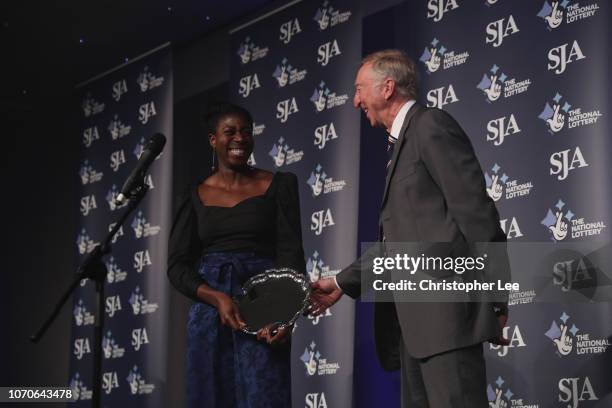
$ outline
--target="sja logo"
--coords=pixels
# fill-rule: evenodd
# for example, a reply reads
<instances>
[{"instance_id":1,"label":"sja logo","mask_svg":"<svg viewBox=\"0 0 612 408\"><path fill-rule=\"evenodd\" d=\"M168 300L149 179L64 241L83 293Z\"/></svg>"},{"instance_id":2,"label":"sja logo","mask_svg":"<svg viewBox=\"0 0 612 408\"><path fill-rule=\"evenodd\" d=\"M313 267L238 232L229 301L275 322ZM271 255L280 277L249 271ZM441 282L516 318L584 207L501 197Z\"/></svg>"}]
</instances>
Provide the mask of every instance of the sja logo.
<instances>
[{"instance_id":1,"label":"sja logo","mask_svg":"<svg viewBox=\"0 0 612 408\"><path fill-rule=\"evenodd\" d=\"M518 397L510 388L502 377L498 376L497 380L492 384L488 384L487 389L487 400L488 398L490 408L504 408L508 407L519 408L539 408L539 404L534 404Z\"/></svg>"},{"instance_id":2,"label":"sja logo","mask_svg":"<svg viewBox=\"0 0 612 408\"><path fill-rule=\"evenodd\" d=\"M122 204L117 204L115 200L118 194L119 194L119 190L115 184L113 184L105 197L105 199L109 206L110 211L114 211L125 206L128 203L126 202Z\"/></svg>"},{"instance_id":3,"label":"sja logo","mask_svg":"<svg viewBox=\"0 0 612 408\"><path fill-rule=\"evenodd\" d=\"M239 84L239 88L238 92L243 98L247 98L251 93L255 89L261 88L260 82L256 73L252 75L248 75L240 79Z\"/></svg>"},{"instance_id":4,"label":"sja logo","mask_svg":"<svg viewBox=\"0 0 612 408\"><path fill-rule=\"evenodd\" d=\"M159 234L160 230L160 226L151 225L147 220L144 215L142 211L139 211L133 220L131 226L134 232L136 239L152 236Z\"/></svg>"},{"instance_id":5,"label":"sja logo","mask_svg":"<svg viewBox=\"0 0 612 408\"><path fill-rule=\"evenodd\" d=\"M432 18L436 22L441 21L446 13L453 10L459 8L458 0L428 0L427 7L427 18Z\"/></svg>"},{"instance_id":6,"label":"sja logo","mask_svg":"<svg viewBox=\"0 0 612 408\"><path fill-rule=\"evenodd\" d=\"M348 100L348 95L346 94L338 95L330 90L326 85L324 81L321 81L318 87L314 90L313 94L309 100L315 105L316 112L320 112L326 109L331 109L335 107L344 105Z\"/></svg>"},{"instance_id":7,"label":"sja logo","mask_svg":"<svg viewBox=\"0 0 612 408\"><path fill-rule=\"evenodd\" d=\"M317 62L322 66L326 66L329 62L330 59L341 54L342 53L338 44L337 39L329 42L322 44L318 47L317 56Z\"/></svg>"},{"instance_id":8,"label":"sja logo","mask_svg":"<svg viewBox=\"0 0 612 408\"><path fill-rule=\"evenodd\" d=\"M95 195L91 194L91 195L83 197L80 200L80 211L83 216L88 216L93 210L98 208L96 202Z\"/></svg>"},{"instance_id":9,"label":"sja logo","mask_svg":"<svg viewBox=\"0 0 612 408\"><path fill-rule=\"evenodd\" d=\"M341 366L337 363L328 363L326 359L322 358L321 353L316 349L316 344L313 340L310 345L306 347L304 352L300 359L304 364L308 376L321 375L335 375Z\"/></svg>"},{"instance_id":10,"label":"sja logo","mask_svg":"<svg viewBox=\"0 0 612 408\"><path fill-rule=\"evenodd\" d=\"M499 1L497 0L487 0L485 4L488 6L490 6L495 4Z\"/></svg>"},{"instance_id":11,"label":"sja logo","mask_svg":"<svg viewBox=\"0 0 612 408\"><path fill-rule=\"evenodd\" d=\"M131 344L133 347L135 351L139 351L143 345L148 344L149 344L149 338L147 333L146 328L138 328L133 330L132 329L131 340Z\"/></svg>"},{"instance_id":12,"label":"sja logo","mask_svg":"<svg viewBox=\"0 0 612 408\"><path fill-rule=\"evenodd\" d=\"M113 171L113 172L117 172L121 166L122 165L126 163L125 154L122 148L119 150L111 153L110 160L110 166Z\"/></svg>"},{"instance_id":13,"label":"sja logo","mask_svg":"<svg viewBox=\"0 0 612 408\"><path fill-rule=\"evenodd\" d=\"M322 393L312 393L306 394L305 399L305 407L308 408L328 408L327 403L326 401L324 392L320 392Z\"/></svg>"},{"instance_id":14,"label":"sja logo","mask_svg":"<svg viewBox=\"0 0 612 408\"><path fill-rule=\"evenodd\" d=\"M321 320L322 319L326 317L332 316L332 314L330 310L330 308L328 308L323 314L316 316L309 315L307 316L308 320L310 320L313 326L314 326L318 325Z\"/></svg>"},{"instance_id":15,"label":"sja logo","mask_svg":"<svg viewBox=\"0 0 612 408\"><path fill-rule=\"evenodd\" d=\"M132 311L134 315L143 315L153 313L158 309L158 303L151 303L144 297L139 286L138 285L130 295L129 302L132 307Z\"/></svg>"},{"instance_id":16,"label":"sja logo","mask_svg":"<svg viewBox=\"0 0 612 408\"><path fill-rule=\"evenodd\" d=\"M109 284L116 283L124 281L127 277L127 272L124 271L118 266L114 257L111 255L105 263L108 271L107 276L107 281Z\"/></svg>"},{"instance_id":17,"label":"sja logo","mask_svg":"<svg viewBox=\"0 0 612 408\"><path fill-rule=\"evenodd\" d=\"M138 119L143 125L147 123L151 117L156 116L157 112L153 101L140 105L139 110L139 114Z\"/></svg>"},{"instance_id":18,"label":"sja logo","mask_svg":"<svg viewBox=\"0 0 612 408\"><path fill-rule=\"evenodd\" d=\"M95 247L100 244L92 240L89 236L84 227L77 237L76 243L78 248L79 254L84 255L84 254L92 252Z\"/></svg>"},{"instance_id":19,"label":"sja logo","mask_svg":"<svg viewBox=\"0 0 612 408\"><path fill-rule=\"evenodd\" d=\"M85 117L87 117L98 114L104 111L105 104L97 102L92 96L88 93L86 97L83 101L81 105Z\"/></svg>"},{"instance_id":20,"label":"sja logo","mask_svg":"<svg viewBox=\"0 0 612 408\"><path fill-rule=\"evenodd\" d=\"M328 0L323 2L322 7L318 8L316 13L314 17L314 20L317 24L319 30L322 31L334 26L345 22L349 19L351 15L351 11L346 11L342 12L333 8Z\"/></svg>"},{"instance_id":21,"label":"sja logo","mask_svg":"<svg viewBox=\"0 0 612 408\"><path fill-rule=\"evenodd\" d=\"M538 118L545 122L550 134L554 134L560 132L567 123L567 129L573 129L579 127L597 124L599 118L603 116L599 110L585 111L582 108L571 105L558 91L553 99L549 103L548 100Z\"/></svg>"},{"instance_id":22,"label":"sja logo","mask_svg":"<svg viewBox=\"0 0 612 408\"><path fill-rule=\"evenodd\" d=\"M84 326L93 325L95 322L95 316L89 312L86 308L82 299L79 300L73 310L73 315L75 320L75 324L80 327L80 326Z\"/></svg>"},{"instance_id":23,"label":"sja logo","mask_svg":"<svg viewBox=\"0 0 612 408\"><path fill-rule=\"evenodd\" d=\"M85 129L83 132L83 143L85 147L89 148L93 143L95 141L100 139L99 133L97 128L96 126Z\"/></svg>"},{"instance_id":24,"label":"sja logo","mask_svg":"<svg viewBox=\"0 0 612 408\"><path fill-rule=\"evenodd\" d=\"M244 41L240 45L237 54L240 58L242 64L246 64L253 61L263 58L268 54L269 48L256 46L254 42L249 38L251 37L246 37Z\"/></svg>"},{"instance_id":25,"label":"sja logo","mask_svg":"<svg viewBox=\"0 0 612 408\"><path fill-rule=\"evenodd\" d=\"M515 78L510 78L505 73L501 72L500 67L494 64L487 74L486 72L477 86L477 88L481 90L486 97L486 101L490 103L498 100L500 97L507 98L527 92L532 82L530 78L519 80Z\"/></svg>"},{"instance_id":26,"label":"sja logo","mask_svg":"<svg viewBox=\"0 0 612 408\"><path fill-rule=\"evenodd\" d=\"M297 18L286 22L280 25L280 39L284 44L288 44L294 36L302 31L299 22Z\"/></svg>"},{"instance_id":27,"label":"sja logo","mask_svg":"<svg viewBox=\"0 0 612 408\"><path fill-rule=\"evenodd\" d=\"M504 142L506 137L512 135L522 132L513 113L508 117L503 117L491 120L487 124L487 133L486 137L487 141L491 141L496 146L500 146Z\"/></svg>"},{"instance_id":28,"label":"sja logo","mask_svg":"<svg viewBox=\"0 0 612 408\"><path fill-rule=\"evenodd\" d=\"M314 231L315 235L320 235L324 229L335 225L333 218L332 213L330 209L322 210L313 212L311 216L311 231Z\"/></svg>"},{"instance_id":29,"label":"sja logo","mask_svg":"<svg viewBox=\"0 0 612 408\"><path fill-rule=\"evenodd\" d=\"M149 69L146 65L143 71L137 78L137 83L139 86L142 93L146 92L162 85L164 81L164 77L158 77L149 71Z\"/></svg>"},{"instance_id":30,"label":"sja logo","mask_svg":"<svg viewBox=\"0 0 612 408\"><path fill-rule=\"evenodd\" d=\"M338 134L337 134L335 126L333 122L320 126L315 129L314 134L314 145L318 147L321 150L323 150L328 142L338 138Z\"/></svg>"},{"instance_id":31,"label":"sja logo","mask_svg":"<svg viewBox=\"0 0 612 408\"><path fill-rule=\"evenodd\" d=\"M562 181L566 179L571 171L581 168L589 166L584 157L579 147L578 146L573 149L569 149L553 153L550 157L550 164L551 166L549 174L557 177L558 180Z\"/></svg>"},{"instance_id":32,"label":"sja logo","mask_svg":"<svg viewBox=\"0 0 612 408\"><path fill-rule=\"evenodd\" d=\"M454 90L453 85L449 85L448 87L442 87L430 90L427 94L427 106L430 107L440 108L441 109L445 106L452 103L458 102L459 100Z\"/></svg>"},{"instance_id":33,"label":"sja logo","mask_svg":"<svg viewBox=\"0 0 612 408\"><path fill-rule=\"evenodd\" d=\"M71 380L69 386L73 393L73 400L91 400L93 394L92 390L88 390L83 381L81 379L78 371Z\"/></svg>"},{"instance_id":34,"label":"sja logo","mask_svg":"<svg viewBox=\"0 0 612 408\"><path fill-rule=\"evenodd\" d=\"M120 226L118 230L117 230L112 238L112 243L116 243L119 238L123 236L124 236L123 226ZM109 232L113 229L116 223L112 223L110 224L109 225Z\"/></svg>"},{"instance_id":35,"label":"sja logo","mask_svg":"<svg viewBox=\"0 0 612 408\"><path fill-rule=\"evenodd\" d=\"M149 336L147 333L147 329L143 327L141 328L132 330L132 342L130 343L134 349L134 351L138 351L145 344L149 344Z\"/></svg>"},{"instance_id":36,"label":"sja logo","mask_svg":"<svg viewBox=\"0 0 612 408\"><path fill-rule=\"evenodd\" d=\"M125 79L115 82L112 86L112 98L116 101L118 102L121 98L121 96L128 92L127 84Z\"/></svg>"},{"instance_id":37,"label":"sja logo","mask_svg":"<svg viewBox=\"0 0 612 408\"><path fill-rule=\"evenodd\" d=\"M568 52L569 43L550 49L548 53L548 70L553 70L557 74L562 74L567 69L567 65L576 61L582 60L586 58L581 49L579 43L575 40L572 44Z\"/></svg>"},{"instance_id":38,"label":"sja logo","mask_svg":"<svg viewBox=\"0 0 612 408\"><path fill-rule=\"evenodd\" d=\"M596 394L588 376L583 377L585 378L580 377L568 378L561 378L558 383L559 391L559 402L568 403L567 408L578 408L585 405L581 402L588 401L598 401L599 399Z\"/></svg>"},{"instance_id":39,"label":"sja logo","mask_svg":"<svg viewBox=\"0 0 612 408\"><path fill-rule=\"evenodd\" d=\"M307 70L299 70L291 65L287 59L288 58L283 58L280 65L277 65L272 75L277 81L279 87L284 87L293 84L302 80L306 77Z\"/></svg>"},{"instance_id":40,"label":"sja logo","mask_svg":"<svg viewBox=\"0 0 612 408\"><path fill-rule=\"evenodd\" d=\"M143 251L139 251L135 252L134 257L134 261L133 266L135 270L139 273L141 273L145 267L153 265L152 264L152 263L150 255L147 249Z\"/></svg>"},{"instance_id":41,"label":"sja logo","mask_svg":"<svg viewBox=\"0 0 612 408\"><path fill-rule=\"evenodd\" d=\"M528 196L533 186L531 181L519 183L518 180L511 180L507 174L501 172L501 168L496 162L491 169L491 174L487 171L485 174L486 189L489 196L495 201L499 201L504 195L504 189L505 191L505 199L512 199L518 197Z\"/></svg>"},{"instance_id":42,"label":"sja logo","mask_svg":"<svg viewBox=\"0 0 612 408\"><path fill-rule=\"evenodd\" d=\"M520 31L513 16L511 14L506 21L505 18L489 23L486 27L486 33L485 44L491 44L495 47L498 47L503 43L504 39L519 32Z\"/></svg>"},{"instance_id":43,"label":"sja logo","mask_svg":"<svg viewBox=\"0 0 612 408\"><path fill-rule=\"evenodd\" d=\"M92 184L99 181L103 178L103 172L98 172L90 165L88 160L85 160L83 164L79 170L79 175L81 179L81 184L83 185Z\"/></svg>"},{"instance_id":44,"label":"sja logo","mask_svg":"<svg viewBox=\"0 0 612 408\"><path fill-rule=\"evenodd\" d=\"M490 350L495 350L497 355L500 357L504 357L508 355L510 349L525 347L527 346L525 342L522 334L518 325L513 326L508 326L504 327L502 331L503 337L509 340L510 344L506 346L496 345L490 342Z\"/></svg>"},{"instance_id":45,"label":"sja logo","mask_svg":"<svg viewBox=\"0 0 612 408\"><path fill-rule=\"evenodd\" d=\"M108 127L108 130L113 140L116 140L125 136L129 135L131 131L131 126L125 126L121 121L118 114L115 114L113 118Z\"/></svg>"},{"instance_id":46,"label":"sja logo","mask_svg":"<svg viewBox=\"0 0 612 408\"><path fill-rule=\"evenodd\" d=\"M443 46L437 38L434 38L428 46L424 50L419 60L425 64L428 75L441 69L444 70L461 65L467 62L469 55L468 51L462 52L449 51L445 46Z\"/></svg>"},{"instance_id":47,"label":"sja logo","mask_svg":"<svg viewBox=\"0 0 612 408\"><path fill-rule=\"evenodd\" d=\"M126 379L130 387L130 391L132 395L150 394L155 390L155 385L146 383L146 382L136 365L134 365Z\"/></svg>"},{"instance_id":48,"label":"sja logo","mask_svg":"<svg viewBox=\"0 0 612 408\"><path fill-rule=\"evenodd\" d=\"M299 112L298 106L294 97L281 101L277 105L277 109L276 118L280 120L281 123L285 123L290 115Z\"/></svg>"},{"instance_id":49,"label":"sja logo","mask_svg":"<svg viewBox=\"0 0 612 408\"><path fill-rule=\"evenodd\" d=\"M104 358L109 359L115 359L122 358L125 352L124 348L119 347L112 335L111 331L109 329L103 338L102 343L102 347Z\"/></svg>"},{"instance_id":50,"label":"sja logo","mask_svg":"<svg viewBox=\"0 0 612 408\"><path fill-rule=\"evenodd\" d=\"M327 264L326 266L324 262L319 253L315 250L312 255L308 259L306 263L306 268L311 282L314 282L320 279L335 276L341 269L331 269Z\"/></svg>"},{"instance_id":51,"label":"sja logo","mask_svg":"<svg viewBox=\"0 0 612 408\"><path fill-rule=\"evenodd\" d=\"M102 388L107 395L111 394L112 390L119 387L119 383L117 377L117 373L114 371L110 371L112 372L107 372L103 373L102 378Z\"/></svg>"},{"instance_id":52,"label":"sja logo","mask_svg":"<svg viewBox=\"0 0 612 408\"><path fill-rule=\"evenodd\" d=\"M277 143L274 144L268 154L273 159L274 165L278 168L284 165L289 165L301 161L304 153L303 151L295 151L294 149L290 148L283 137L280 137Z\"/></svg>"},{"instance_id":53,"label":"sja logo","mask_svg":"<svg viewBox=\"0 0 612 408\"><path fill-rule=\"evenodd\" d=\"M559 27L563 23L565 14L566 25L574 22L581 21L594 16L599 9L599 5L597 3L593 3L583 6L579 3L570 4L571 0L564 0L562 1L545 1L537 16L543 19L546 24L546 28L550 31Z\"/></svg>"},{"instance_id":54,"label":"sja logo","mask_svg":"<svg viewBox=\"0 0 612 408\"><path fill-rule=\"evenodd\" d=\"M502 230L506 235L507 239L513 239L523 237L524 234L521 231L516 217L513 217L509 219L500 219L500 226Z\"/></svg>"},{"instance_id":55,"label":"sja logo","mask_svg":"<svg viewBox=\"0 0 612 408\"><path fill-rule=\"evenodd\" d=\"M74 342L74 346L73 355L75 355L78 360L81 360L85 354L91 354L91 349L90 344L88 338L76 338Z\"/></svg>"},{"instance_id":56,"label":"sja logo","mask_svg":"<svg viewBox=\"0 0 612 408\"><path fill-rule=\"evenodd\" d=\"M314 198L323 194L327 194L333 192L341 191L345 187L346 183L344 180L335 180L327 175L319 163L315 168L315 170L311 172L309 179L307 180L307 184L311 187Z\"/></svg>"},{"instance_id":57,"label":"sja logo","mask_svg":"<svg viewBox=\"0 0 612 408\"><path fill-rule=\"evenodd\" d=\"M544 227L548 229L551 234L551 238L556 242L563 240L569 236L573 239L578 238L582 238L601 235L606 226L603 220L587 220L583 217L578 217L569 209L565 210L566 204L560 198L555 206L555 210L549 208L545 217L541 222Z\"/></svg>"},{"instance_id":58,"label":"sja logo","mask_svg":"<svg viewBox=\"0 0 612 408\"><path fill-rule=\"evenodd\" d=\"M553 277L553 285L560 287L563 292L567 292L573 290L574 288L579 289L591 287L595 287L597 283L595 279L597 271L592 267L586 266L590 264L588 259L582 258L577 259L571 259L557 262L553 265L553 269L552 273Z\"/></svg>"},{"instance_id":59,"label":"sja logo","mask_svg":"<svg viewBox=\"0 0 612 408\"><path fill-rule=\"evenodd\" d=\"M110 296L106 298L105 305L105 311L108 315L108 316L112 318L117 312L122 310L121 302L120 300L120 296L118 295L113 295L115 296Z\"/></svg>"}]
</instances>

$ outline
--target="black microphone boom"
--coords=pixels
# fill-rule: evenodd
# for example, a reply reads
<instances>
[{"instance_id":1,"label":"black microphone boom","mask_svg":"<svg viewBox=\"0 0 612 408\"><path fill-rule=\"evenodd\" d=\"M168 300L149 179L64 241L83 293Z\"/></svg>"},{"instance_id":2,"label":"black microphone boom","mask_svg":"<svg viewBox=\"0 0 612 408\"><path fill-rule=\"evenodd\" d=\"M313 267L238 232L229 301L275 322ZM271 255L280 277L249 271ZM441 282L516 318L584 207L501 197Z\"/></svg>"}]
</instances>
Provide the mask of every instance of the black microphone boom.
<instances>
[{"instance_id":1,"label":"black microphone boom","mask_svg":"<svg viewBox=\"0 0 612 408\"><path fill-rule=\"evenodd\" d=\"M139 186L143 182L145 173L153 162L162 151L166 142L166 137L160 133L155 133L149 140L143 149L142 153L136 166L125 182L120 192L116 197L115 202L120 205L127 201L135 187Z\"/></svg>"}]
</instances>

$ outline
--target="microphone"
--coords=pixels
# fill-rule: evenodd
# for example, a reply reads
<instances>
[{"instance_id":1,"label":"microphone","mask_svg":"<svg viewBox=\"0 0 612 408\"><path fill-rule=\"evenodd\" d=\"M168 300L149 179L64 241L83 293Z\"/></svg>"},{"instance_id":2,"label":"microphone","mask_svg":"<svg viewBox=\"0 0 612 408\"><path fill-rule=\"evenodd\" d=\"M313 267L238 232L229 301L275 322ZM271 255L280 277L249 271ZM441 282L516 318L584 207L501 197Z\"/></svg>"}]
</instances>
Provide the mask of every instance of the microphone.
<instances>
[{"instance_id":1,"label":"microphone","mask_svg":"<svg viewBox=\"0 0 612 408\"><path fill-rule=\"evenodd\" d=\"M136 166L123 185L120 192L115 199L116 204L120 205L127 201L127 199L132 190L144 179L144 174L156 158L162 151L166 142L166 137L160 133L155 133L149 140L144 147L138 162Z\"/></svg>"}]
</instances>

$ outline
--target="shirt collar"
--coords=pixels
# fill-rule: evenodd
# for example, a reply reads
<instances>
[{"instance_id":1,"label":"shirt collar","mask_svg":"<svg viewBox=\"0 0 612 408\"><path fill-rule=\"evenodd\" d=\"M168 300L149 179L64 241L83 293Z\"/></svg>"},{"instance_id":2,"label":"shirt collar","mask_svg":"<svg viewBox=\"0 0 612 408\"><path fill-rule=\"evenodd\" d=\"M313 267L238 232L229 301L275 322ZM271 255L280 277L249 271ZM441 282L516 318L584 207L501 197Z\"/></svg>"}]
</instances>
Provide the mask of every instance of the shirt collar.
<instances>
[{"instance_id":1,"label":"shirt collar","mask_svg":"<svg viewBox=\"0 0 612 408\"><path fill-rule=\"evenodd\" d=\"M389 142L395 143L399 137L400 132L406 115L409 110L416 102L415 100L409 100L402 106L394 119L389 136Z\"/></svg>"}]
</instances>

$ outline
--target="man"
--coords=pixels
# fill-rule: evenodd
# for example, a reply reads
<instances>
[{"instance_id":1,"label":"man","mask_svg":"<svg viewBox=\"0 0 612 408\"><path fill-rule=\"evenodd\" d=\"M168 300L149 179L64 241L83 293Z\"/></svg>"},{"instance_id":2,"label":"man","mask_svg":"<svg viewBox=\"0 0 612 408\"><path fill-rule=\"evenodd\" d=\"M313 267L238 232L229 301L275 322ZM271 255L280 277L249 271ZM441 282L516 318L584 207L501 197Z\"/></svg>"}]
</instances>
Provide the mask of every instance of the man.
<instances>
[{"instance_id":1,"label":"man","mask_svg":"<svg viewBox=\"0 0 612 408\"><path fill-rule=\"evenodd\" d=\"M404 52L397 50L384 50L364 57L356 78L353 105L362 110L372 126L385 128L389 135L391 157L387 165L387 173L379 220L382 241L391 242L423 242L460 244L482 242L505 242L505 235L500 227L498 214L492 201L486 193L483 174L468 138L455 120L442 110L422 107L415 102L418 95L417 68ZM485 361L481 344L486 341L507 344L500 334L506 320L506 303L494 305L485 301L466 303L451 302L431 303L403 302L375 304L375 336L377 352L383 368L390 370L401 369L402 385L402 406L414 408L487 408ZM360 260L358 260L334 277L314 282L311 299L313 314L319 314L339 300L344 292L355 299L361 292Z\"/></svg>"}]
</instances>

